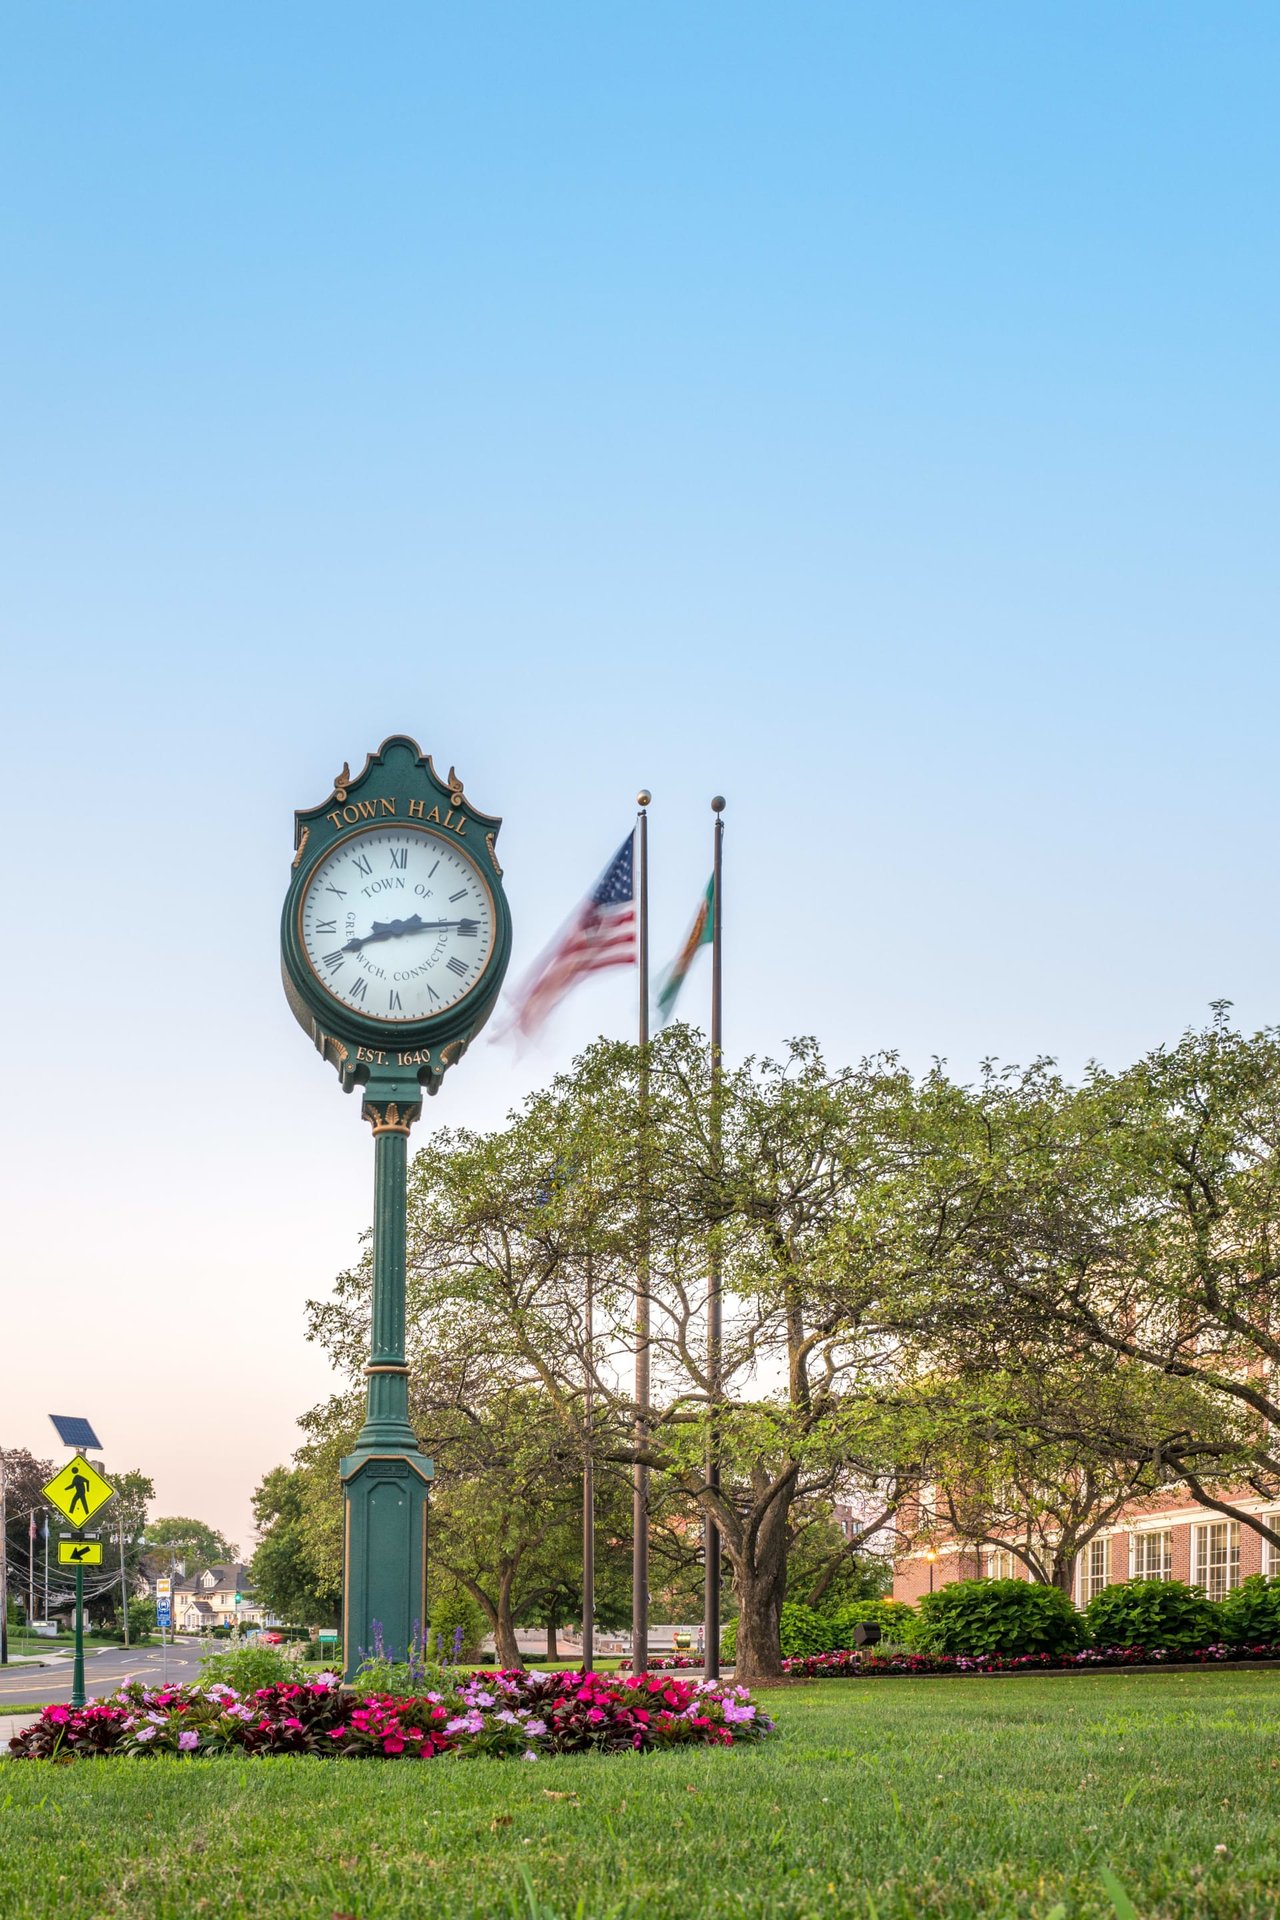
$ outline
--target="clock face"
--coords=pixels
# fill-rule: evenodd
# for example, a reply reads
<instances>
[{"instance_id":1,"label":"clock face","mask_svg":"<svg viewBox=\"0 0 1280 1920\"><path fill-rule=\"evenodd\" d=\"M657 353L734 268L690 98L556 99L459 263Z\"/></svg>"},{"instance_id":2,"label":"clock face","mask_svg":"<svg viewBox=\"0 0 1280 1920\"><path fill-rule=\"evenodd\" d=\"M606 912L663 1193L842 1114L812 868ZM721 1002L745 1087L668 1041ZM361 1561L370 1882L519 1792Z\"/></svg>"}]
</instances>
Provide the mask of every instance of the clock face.
<instances>
[{"instance_id":1,"label":"clock face","mask_svg":"<svg viewBox=\"0 0 1280 1920\"><path fill-rule=\"evenodd\" d=\"M299 929L304 955L327 993L353 1012L387 1024L421 1022L456 1006L482 978L495 947L496 919L491 890L464 848L450 837L405 824L389 823L350 835L335 846L312 875L299 908Z\"/></svg>"}]
</instances>

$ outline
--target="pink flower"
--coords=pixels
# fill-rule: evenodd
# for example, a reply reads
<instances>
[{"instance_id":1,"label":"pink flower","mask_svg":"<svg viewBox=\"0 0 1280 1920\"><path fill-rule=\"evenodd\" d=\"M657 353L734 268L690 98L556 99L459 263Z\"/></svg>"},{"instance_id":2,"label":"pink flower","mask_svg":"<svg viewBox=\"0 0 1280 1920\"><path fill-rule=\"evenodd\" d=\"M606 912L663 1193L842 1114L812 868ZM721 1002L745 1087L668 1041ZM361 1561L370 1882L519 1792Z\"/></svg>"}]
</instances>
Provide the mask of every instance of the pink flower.
<instances>
[{"instance_id":1,"label":"pink flower","mask_svg":"<svg viewBox=\"0 0 1280 1920\"><path fill-rule=\"evenodd\" d=\"M55 1724L65 1724L70 1717L68 1708L64 1706L50 1706L45 1711L45 1718Z\"/></svg>"},{"instance_id":2,"label":"pink flower","mask_svg":"<svg viewBox=\"0 0 1280 1920\"><path fill-rule=\"evenodd\" d=\"M180 1751L189 1752L195 1750L199 1744L199 1733L193 1729L188 1729L181 1732L178 1737L178 1747Z\"/></svg>"},{"instance_id":3,"label":"pink flower","mask_svg":"<svg viewBox=\"0 0 1280 1920\"><path fill-rule=\"evenodd\" d=\"M397 1736L388 1736L383 1743L383 1751L389 1754L398 1754L404 1752L405 1741Z\"/></svg>"}]
</instances>

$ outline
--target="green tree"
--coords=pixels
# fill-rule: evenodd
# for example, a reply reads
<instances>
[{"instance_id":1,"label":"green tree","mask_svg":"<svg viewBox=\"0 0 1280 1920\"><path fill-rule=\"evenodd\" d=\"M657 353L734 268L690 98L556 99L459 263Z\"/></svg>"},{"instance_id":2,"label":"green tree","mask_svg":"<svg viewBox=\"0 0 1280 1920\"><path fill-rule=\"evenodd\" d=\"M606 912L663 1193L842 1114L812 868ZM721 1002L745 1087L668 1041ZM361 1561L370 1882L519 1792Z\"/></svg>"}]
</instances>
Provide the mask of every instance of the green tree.
<instances>
[{"instance_id":1,"label":"green tree","mask_svg":"<svg viewBox=\"0 0 1280 1920\"><path fill-rule=\"evenodd\" d=\"M149 1522L146 1529L148 1547L170 1551L188 1562L212 1566L237 1563L239 1548L208 1523L186 1516L158 1517Z\"/></svg>"},{"instance_id":2,"label":"green tree","mask_svg":"<svg viewBox=\"0 0 1280 1920\"><path fill-rule=\"evenodd\" d=\"M250 1565L250 1578L256 1600L288 1624L329 1627L338 1624L341 1607L341 1581L317 1572L310 1556L306 1516L308 1475L305 1468L280 1466L270 1471L258 1486L253 1499L253 1513L259 1537Z\"/></svg>"},{"instance_id":3,"label":"green tree","mask_svg":"<svg viewBox=\"0 0 1280 1920\"><path fill-rule=\"evenodd\" d=\"M601 1042L494 1134L443 1133L414 1161L411 1180L409 1297L415 1381L500 1381L505 1392L540 1392L575 1461L589 1444L597 1461L648 1467L721 1532L741 1614L739 1657L744 1675L780 1671L779 1622L795 1505L855 1483L868 1495L868 1536L895 1506L901 1481L879 1402L892 1375L911 1366L905 1275L878 1243L879 1185L904 1178L894 1130L910 1100L910 1080L890 1061L830 1074L812 1044L795 1047L784 1064L752 1063L726 1078L715 1137L705 1045L687 1029L671 1028L647 1053ZM313 1307L313 1332L354 1378L365 1357L368 1263L340 1279L335 1300ZM645 1433L617 1360L633 1345L637 1276L650 1299L653 1391ZM712 1245L719 1253L724 1291L724 1366L714 1388L705 1364L704 1306ZM712 1486L706 1472L709 1426L717 1434L722 1483ZM461 1536L496 1538L482 1503ZM460 1486L453 1505L479 1500Z\"/></svg>"},{"instance_id":4,"label":"green tree","mask_svg":"<svg viewBox=\"0 0 1280 1920\"><path fill-rule=\"evenodd\" d=\"M954 1351L968 1363L1027 1374L1050 1356L1060 1373L1088 1379L1103 1353L1149 1384L1099 1419L1093 1404L1064 1405L1055 1426L1060 1440L1130 1458L1148 1455L1161 1477L1179 1479L1197 1499L1280 1545L1280 1535L1249 1503L1280 1501L1280 1338L1275 1315L1280 1257L1280 1030L1238 1034L1220 1006L1208 1026L1116 1073L1093 1067L1079 1088L1070 1087L1044 1062L1021 1074L988 1075L972 1102L977 1122L952 1142L966 1179L982 1197L963 1233L949 1292Z\"/></svg>"}]
</instances>

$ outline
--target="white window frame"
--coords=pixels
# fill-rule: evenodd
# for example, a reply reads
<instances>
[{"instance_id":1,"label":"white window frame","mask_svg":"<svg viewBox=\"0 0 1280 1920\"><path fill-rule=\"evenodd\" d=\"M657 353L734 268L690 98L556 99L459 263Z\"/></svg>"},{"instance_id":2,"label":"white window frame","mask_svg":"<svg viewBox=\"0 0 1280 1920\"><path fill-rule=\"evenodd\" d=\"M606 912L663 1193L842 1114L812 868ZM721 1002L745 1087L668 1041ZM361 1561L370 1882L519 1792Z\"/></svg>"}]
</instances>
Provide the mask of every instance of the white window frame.
<instances>
[{"instance_id":1,"label":"white window frame","mask_svg":"<svg viewBox=\"0 0 1280 1920\"><path fill-rule=\"evenodd\" d=\"M1135 1532L1131 1536L1130 1578L1167 1581L1172 1578L1172 1558L1173 1534L1171 1529L1154 1528ZM1151 1547L1158 1542L1163 1542L1155 1567L1149 1564L1152 1558Z\"/></svg>"},{"instance_id":2,"label":"white window frame","mask_svg":"<svg viewBox=\"0 0 1280 1920\"><path fill-rule=\"evenodd\" d=\"M1024 1570L1022 1563L1008 1549L996 1549L989 1552L986 1565L986 1577L992 1579L1005 1579L1022 1577Z\"/></svg>"},{"instance_id":3,"label":"white window frame","mask_svg":"<svg viewBox=\"0 0 1280 1920\"><path fill-rule=\"evenodd\" d=\"M1262 1571L1267 1578L1280 1578L1280 1549L1271 1542L1262 1537ZM1258 1515L1264 1522L1280 1531L1280 1510L1268 1510Z\"/></svg>"},{"instance_id":4,"label":"white window frame","mask_svg":"<svg viewBox=\"0 0 1280 1920\"><path fill-rule=\"evenodd\" d=\"M1210 1600L1218 1600L1240 1584L1239 1532L1238 1523L1225 1520L1198 1523L1193 1526L1192 1551L1192 1584L1201 1586Z\"/></svg>"},{"instance_id":5,"label":"white window frame","mask_svg":"<svg viewBox=\"0 0 1280 1920\"><path fill-rule=\"evenodd\" d=\"M1104 1536L1095 1536L1088 1544L1079 1558L1079 1604L1084 1607L1109 1584L1109 1539Z\"/></svg>"}]
</instances>

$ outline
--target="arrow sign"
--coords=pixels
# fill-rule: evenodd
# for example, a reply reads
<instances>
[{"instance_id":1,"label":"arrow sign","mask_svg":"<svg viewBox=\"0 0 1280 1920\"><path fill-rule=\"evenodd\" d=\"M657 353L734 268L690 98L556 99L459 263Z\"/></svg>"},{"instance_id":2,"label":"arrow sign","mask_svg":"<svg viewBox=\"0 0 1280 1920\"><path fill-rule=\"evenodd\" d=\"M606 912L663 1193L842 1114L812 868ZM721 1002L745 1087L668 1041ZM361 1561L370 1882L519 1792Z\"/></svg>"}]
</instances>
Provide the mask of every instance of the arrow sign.
<instances>
[{"instance_id":1,"label":"arrow sign","mask_svg":"<svg viewBox=\"0 0 1280 1920\"><path fill-rule=\"evenodd\" d=\"M61 1539L58 1544L58 1564L67 1565L98 1566L103 1564L103 1545L101 1541L80 1541Z\"/></svg>"}]
</instances>

